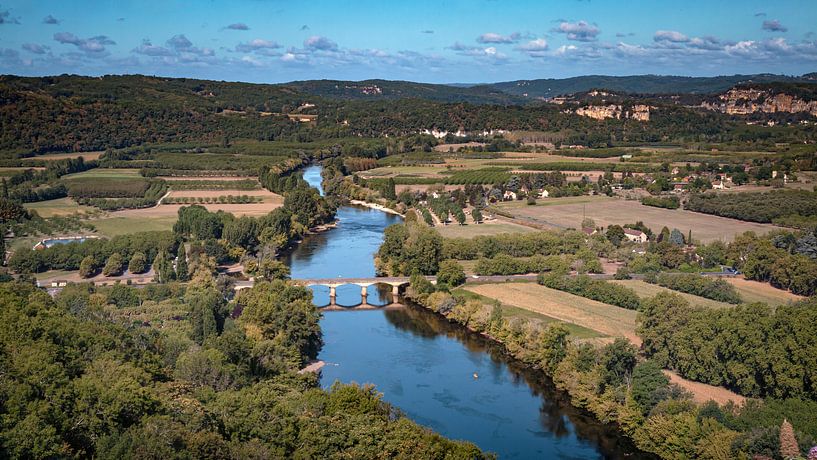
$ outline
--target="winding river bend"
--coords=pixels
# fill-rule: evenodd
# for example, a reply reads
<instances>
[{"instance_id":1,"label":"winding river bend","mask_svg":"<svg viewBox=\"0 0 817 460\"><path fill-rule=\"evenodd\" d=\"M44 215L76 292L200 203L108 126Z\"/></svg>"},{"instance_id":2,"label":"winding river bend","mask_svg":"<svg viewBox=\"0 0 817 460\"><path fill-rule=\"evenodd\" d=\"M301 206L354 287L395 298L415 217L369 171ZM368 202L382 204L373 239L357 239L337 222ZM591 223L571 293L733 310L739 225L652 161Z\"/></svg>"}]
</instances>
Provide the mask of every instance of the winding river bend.
<instances>
[{"instance_id":1,"label":"winding river bend","mask_svg":"<svg viewBox=\"0 0 817 460\"><path fill-rule=\"evenodd\" d=\"M337 380L344 382L373 383L388 402L398 407L413 420L451 438L472 441L481 448L498 454L500 458L627 459L654 458L639 452L613 429L594 420L591 416L576 409L540 374L526 369L503 354L498 346L429 312L413 306L398 309L326 312L321 322L325 344L319 356L327 364L322 371L321 385L327 387ZM373 255L381 244L384 227L400 221L399 217L366 208L346 206L338 210L339 228L306 238L286 259L295 278L371 277L375 273ZM337 289L337 304L350 306L360 302L360 287L342 286ZM380 305L391 303L390 291L370 289L368 303ZM320 189L320 167L309 167L304 172L305 179ZM315 304L328 304L328 289L315 288Z\"/></svg>"}]
</instances>

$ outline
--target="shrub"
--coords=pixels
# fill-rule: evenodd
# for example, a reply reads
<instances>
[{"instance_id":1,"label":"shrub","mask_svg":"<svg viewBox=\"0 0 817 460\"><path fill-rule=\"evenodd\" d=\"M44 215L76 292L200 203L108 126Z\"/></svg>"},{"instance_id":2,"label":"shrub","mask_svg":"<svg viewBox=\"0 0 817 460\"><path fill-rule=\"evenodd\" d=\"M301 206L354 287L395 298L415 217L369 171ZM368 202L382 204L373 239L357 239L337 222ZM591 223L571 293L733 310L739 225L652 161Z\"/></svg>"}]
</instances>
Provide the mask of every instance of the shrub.
<instances>
[{"instance_id":1,"label":"shrub","mask_svg":"<svg viewBox=\"0 0 817 460\"><path fill-rule=\"evenodd\" d=\"M733 285L720 278L711 278L695 274L678 274L662 273L655 280L655 284L674 290L718 301L735 304L742 303L742 298Z\"/></svg>"},{"instance_id":2,"label":"shrub","mask_svg":"<svg viewBox=\"0 0 817 460\"><path fill-rule=\"evenodd\" d=\"M463 268L460 264L453 260L445 260L440 263L440 267L437 276L438 283L444 283L449 286L453 287L465 283L466 277Z\"/></svg>"}]
</instances>

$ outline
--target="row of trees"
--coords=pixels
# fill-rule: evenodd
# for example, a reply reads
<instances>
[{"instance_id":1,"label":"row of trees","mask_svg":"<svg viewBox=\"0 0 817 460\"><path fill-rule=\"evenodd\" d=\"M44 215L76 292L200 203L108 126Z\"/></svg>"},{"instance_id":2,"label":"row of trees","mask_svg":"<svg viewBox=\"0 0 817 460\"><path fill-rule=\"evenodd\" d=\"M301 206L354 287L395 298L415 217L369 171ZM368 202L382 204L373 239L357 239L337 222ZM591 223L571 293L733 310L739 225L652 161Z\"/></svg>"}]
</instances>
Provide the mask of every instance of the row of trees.
<instances>
[{"instance_id":1,"label":"row of trees","mask_svg":"<svg viewBox=\"0 0 817 460\"><path fill-rule=\"evenodd\" d=\"M88 239L82 242L73 242L65 244L55 244L48 248L37 250L21 248L15 251L8 261L9 268L18 273L37 273L49 270L81 270L84 261L85 272L89 274L95 273L100 267L104 267L109 259L115 255L120 263L110 265L114 273L118 266L120 272L125 260L129 263L138 253L147 261L153 261L160 252L168 254L175 254L178 244L178 240L171 232L142 232L117 236L110 239L96 238Z\"/></svg>"},{"instance_id":2,"label":"row of trees","mask_svg":"<svg viewBox=\"0 0 817 460\"><path fill-rule=\"evenodd\" d=\"M569 278L562 273L555 272L546 274L540 274L537 279L538 283L547 287L560 290L601 302L632 310L638 310L641 304L641 300L637 293L631 288L602 280L596 280L584 275Z\"/></svg>"},{"instance_id":3,"label":"row of trees","mask_svg":"<svg viewBox=\"0 0 817 460\"><path fill-rule=\"evenodd\" d=\"M662 273L655 277L646 276L645 280L673 290L695 295L714 300L734 304L738 304L742 302L742 298L734 286L725 280L720 278L713 278L702 276L698 274L684 274Z\"/></svg>"}]
</instances>

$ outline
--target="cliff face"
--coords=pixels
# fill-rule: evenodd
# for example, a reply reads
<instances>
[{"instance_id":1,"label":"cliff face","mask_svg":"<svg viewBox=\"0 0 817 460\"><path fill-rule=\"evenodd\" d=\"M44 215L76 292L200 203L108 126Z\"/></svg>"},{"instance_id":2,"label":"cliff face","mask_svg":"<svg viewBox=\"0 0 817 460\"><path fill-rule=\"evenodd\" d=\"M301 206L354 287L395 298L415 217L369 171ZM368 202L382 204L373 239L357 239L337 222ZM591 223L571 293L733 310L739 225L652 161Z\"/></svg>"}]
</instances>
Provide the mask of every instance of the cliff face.
<instances>
[{"instance_id":1,"label":"cliff face","mask_svg":"<svg viewBox=\"0 0 817 460\"><path fill-rule=\"evenodd\" d=\"M806 112L817 117L817 101L806 101L791 95L764 89L744 88L734 88L719 96L719 102L709 103L704 103L702 107L712 110L716 110L726 114L745 115L761 112L766 113L773 113L784 112L789 113Z\"/></svg>"},{"instance_id":2,"label":"cliff face","mask_svg":"<svg viewBox=\"0 0 817 460\"><path fill-rule=\"evenodd\" d=\"M577 115L584 116L599 120L610 118L621 119L632 119L642 121L649 121L650 117L650 111L651 107L647 105L635 105L631 107L623 108L621 105L612 104L608 105L592 105L578 108L574 111Z\"/></svg>"}]
</instances>

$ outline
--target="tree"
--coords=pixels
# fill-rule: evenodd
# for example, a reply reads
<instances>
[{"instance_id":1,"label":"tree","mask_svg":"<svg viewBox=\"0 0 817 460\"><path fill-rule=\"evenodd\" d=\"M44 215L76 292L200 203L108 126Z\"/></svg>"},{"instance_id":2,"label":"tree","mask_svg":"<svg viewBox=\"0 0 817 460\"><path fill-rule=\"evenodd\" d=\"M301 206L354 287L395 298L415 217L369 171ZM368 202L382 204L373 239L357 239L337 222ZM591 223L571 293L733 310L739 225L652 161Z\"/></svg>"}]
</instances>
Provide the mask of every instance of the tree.
<instances>
[{"instance_id":1,"label":"tree","mask_svg":"<svg viewBox=\"0 0 817 460\"><path fill-rule=\"evenodd\" d=\"M595 222L592 218L586 217L582 220L581 225L582 229L596 229L596 224Z\"/></svg>"},{"instance_id":2,"label":"tree","mask_svg":"<svg viewBox=\"0 0 817 460\"><path fill-rule=\"evenodd\" d=\"M606 235L607 238L614 246L619 247L626 238L624 230L620 225L610 225L607 230Z\"/></svg>"},{"instance_id":3,"label":"tree","mask_svg":"<svg viewBox=\"0 0 817 460\"><path fill-rule=\"evenodd\" d=\"M670 231L666 226L661 229L661 230L659 234L656 238L656 242L660 243L663 242L667 242L669 239L670 235Z\"/></svg>"},{"instance_id":4,"label":"tree","mask_svg":"<svg viewBox=\"0 0 817 460\"><path fill-rule=\"evenodd\" d=\"M93 257L89 255L83 258L80 264L79 269L79 276L83 278L89 278L93 276L96 270L96 263Z\"/></svg>"},{"instance_id":5,"label":"tree","mask_svg":"<svg viewBox=\"0 0 817 460\"><path fill-rule=\"evenodd\" d=\"M421 274L429 275L435 274L438 270L438 265L441 257L443 240L439 233L428 227L412 226L410 235L406 242L404 257L407 267L406 271L410 273L417 269Z\"/></svg>"},{"instance_id":6,"label":"tree","mask_svg":"<svg viewBox=\"0 0 817 460\"><path fill-rule=\"evenodd\" d=\"M670 242L674 245L679 246L683 246L685 243L684 235L676 228L674 228L670 234L669 239Z\"/></svg>"},{"instance_id":7,"label":"tree","mask_svg":"<svg viewBox=\"0 0 817 460\"><path fill-rule=\"evenodd\" d=\"M478 224L482 222L483 218L482 214L479 209L473 209L471 214L472 216L473 221Z\"/></svg>"},{"instance_id":8,"label":"tree","mask_svg":"<svg viewBox=\"0 0 817 460\"><path fill-rule=\"evenodd\" d=\"M784 460L799 458L801 454L793 428L790 422L784 418L780 428L780 453Z\"/></svg>"},{"instance_id":9,"label":"tree","mask_svg":"<svg viewBox=\"0 0 817 460\"><path fill-rule=\"evenodd\" d=\"M614 342L604 347L601 352L601 361L603 372L603 381L605 385L617 386L628 380L637 361L635 348L628 340L621 338L616 338Z\"/></svg>"},{"instance_id":10,"label":"tree","mask_svg":"<svg viewBox=\"0 0 817 460\"><path fill-rule=\"evenodd\" d=\"M177 256L176 269L176 278L180 281L188 281L190 277L189 269L186 252L185 245L184 243L180 244Z\"/></svg>"},{"instance_id":11,"label":"tree","mask_svg":"<svg viewBox=\"0 0 817 460\"><path fill-rule=\"evenodd\" d=\"M649 360L639 364L633 369L631 390L633 397L641 408L644 415L648 414L653 407L664 398L662 392L669 386L669 380L663 373L660 366L654 361Z\"/></svg>"},{"instance_id":12,"label":"tree","mask_svg":"<svg viewBox=\"0 0 817 460\"><path fill-rule=\"evenodd\" d=\"M256 219L246 216L242 216L225 224L222 235L225 240L232 245L248 249L253 248L258 242L257 237L258 231Z\"/></svg>"},{"instance_id":13,"label":"tree","mask_svg":"<svg viewBox=\"0 0 817 460\"><path fill-rule=\"evenodd\" d=\"M153 266L156 278L159 283L165 283L173 280L175 276L172 265L167 258L167 255L164 250L160 250L157 254L156 258L154 259Z\"/></svg>"},{"instance_id":14,"label":"tree","mask_svg":"<svg viewBox=\"0 0 817 460\"><path fill-rule=\"evenodd\" d=\"M466 217L462 208L458 207L457 206L454 210L454 215L459 225L464 225L466 221Z\"/></svg>"},{"instance_id":15,"label":"tree","mask_svg":"<svg viewBox=\"0 0 817 460\"><path fill-rule=\"evenodd\" d=\"M289 279L290 275L290 269L287 265L280 261L272 258L265 258L258 261L256 275L268 280L272 280L276 279L283 280Z\"/></svg>"},{"instance_id":16,"label":"tree","mask_svg":"<svg viewBox=\"0 0 817 460\"><path fill-rule=\"evenodd\" d=\"M124 262L122 256L118 253L113 253L108 259L104 267L102 273L105 276L118 276L122 274Z\"/></svg>"},{"instance_id":17,"label":"tree","mask_svg":"<svg viewBox=\"0 0 817 460\"><path fill-rule=\"evenodd\" d=\"M128 265L128 272L135 274L139 274L143 273L147 271L147 260L145 254L142 252L135 252L131 258Z\"/></svg>"},{"instance_id":18,"label":"tree","mask_svg":"<svg viewBox=\"0 0 817 460\"><path fill-rule=\"evenodd\" d=\"M459 263L454 260L445 260L440 263L440 267L437 276L438 283L443 283L449 286L457 286L465 282L466 278L463 268Z\"/></svg>"}]
</instances>

